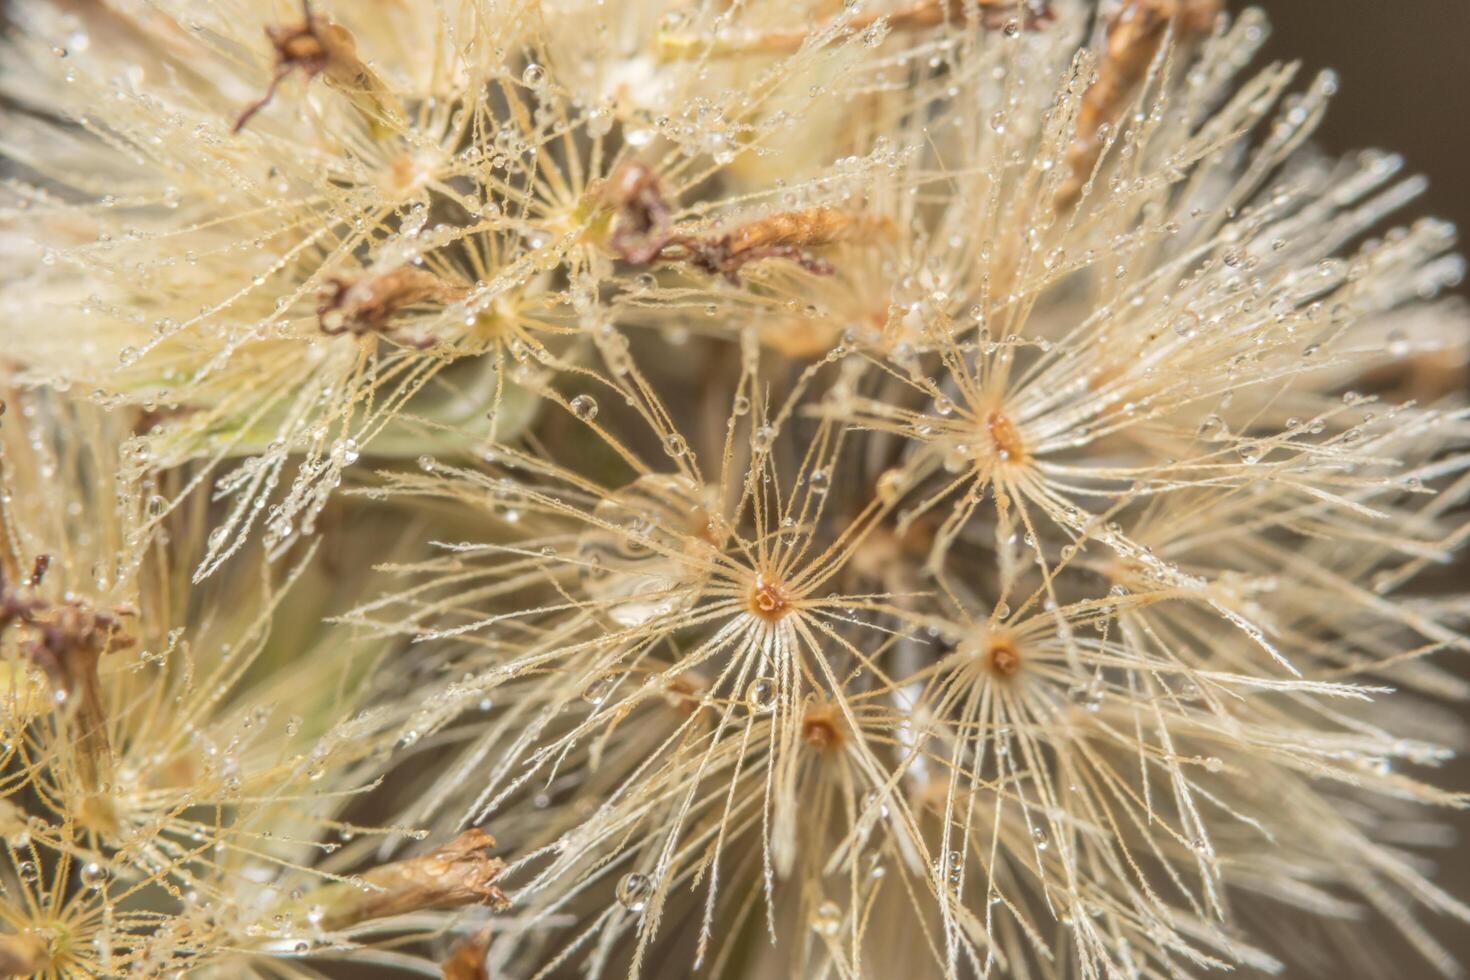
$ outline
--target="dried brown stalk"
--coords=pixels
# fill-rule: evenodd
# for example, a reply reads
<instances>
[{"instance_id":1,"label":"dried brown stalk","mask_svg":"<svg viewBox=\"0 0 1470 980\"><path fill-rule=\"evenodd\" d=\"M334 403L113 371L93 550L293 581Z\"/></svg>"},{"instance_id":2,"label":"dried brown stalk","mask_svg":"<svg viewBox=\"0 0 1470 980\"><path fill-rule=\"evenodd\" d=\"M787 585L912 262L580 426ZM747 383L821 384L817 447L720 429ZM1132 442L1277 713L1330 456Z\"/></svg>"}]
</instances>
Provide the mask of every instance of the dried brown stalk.
<instances>
[{"instance_id":1,"label":"dried brown stalk","mask_svg":"<svg viewBox=\"0 0 1470 980\"><path fill-rule=\"evenodd\" d=\"M1069 211L1077 204L1103 153L1103 126L1116 124L1145 78L1172 25L1175 38L1187 44L1209 34L1221 10L1220 0L1127 0L1108 22L1105 44L1096 79L1084 95L1078 113L1075 135L1066 154L1070 175L1056 195L1058 211Z\"/></svg>"},{"instance_id":2,"label":"dried brown stalk","mask_svg":"<svg viewBox=\"0 0 1470 980\"><path fill-rule=\"evenodd\" d=\"M738 273L746 264L768 258L784 258L815 274L830 275L835 271L831 264L813 255L812 249L887 233L890 227L886 219L828 207L814 207L780 213L740 226L728 233L717 237L674 235L658 256L667 261L681 261L713 274L721 274L733 283L738 282Z\"/></svg>"},{"instance_id":3,"label":"dried brown stalk","mask_svg":"<svg viewBox=\"0 0 1470 980\"><path fill-rule=\"evenodd\" d=\"M740 270L747 264L769 258L784 258L815 274L831 275L833 266L813 254L812 249L873 236L890 236L894 230L888 219L822 206L782 212L747 223L719 236L675 232L672 222L672 211L652 170L637 161L625 165L613 181L607 197L615 209L608 246L618 257L637 265L656 261L685 263L738 284Z\"/></svg>"}]
</instances>

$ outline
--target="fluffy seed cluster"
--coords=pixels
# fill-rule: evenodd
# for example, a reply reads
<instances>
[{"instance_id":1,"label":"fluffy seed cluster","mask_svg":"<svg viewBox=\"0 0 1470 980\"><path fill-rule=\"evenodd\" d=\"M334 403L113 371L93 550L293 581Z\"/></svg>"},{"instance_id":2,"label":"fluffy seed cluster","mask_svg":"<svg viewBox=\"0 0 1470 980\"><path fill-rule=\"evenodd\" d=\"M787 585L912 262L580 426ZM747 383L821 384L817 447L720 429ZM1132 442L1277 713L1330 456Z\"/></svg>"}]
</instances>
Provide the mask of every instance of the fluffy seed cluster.
<instances>
[{"instance_id":1,"label":"fluffy seed cluster","mask_svg":"<svg viewBox=\"0 0 1470 980\"><path fill-rule=\"evenodd\" d=\"M1457 970L1441 940L1470 910L1433 883L1429 848L1449 841L1438 815L1468 800L1428 778L1461 739L1451 702L1470 692L1443 656L1465 651L1470 602L1445 571L1470 533L1465 309L1439 294L1463 276L1449 225L1382 226L1423 188L1385 152L1328 160L1309 144L1336 82L1253 62L1266 22L1191 0L13 0L0 55L0 909L0 975L255 977L987 977L1175 980L1219 971Z\"/></svg>"}]
</instances>

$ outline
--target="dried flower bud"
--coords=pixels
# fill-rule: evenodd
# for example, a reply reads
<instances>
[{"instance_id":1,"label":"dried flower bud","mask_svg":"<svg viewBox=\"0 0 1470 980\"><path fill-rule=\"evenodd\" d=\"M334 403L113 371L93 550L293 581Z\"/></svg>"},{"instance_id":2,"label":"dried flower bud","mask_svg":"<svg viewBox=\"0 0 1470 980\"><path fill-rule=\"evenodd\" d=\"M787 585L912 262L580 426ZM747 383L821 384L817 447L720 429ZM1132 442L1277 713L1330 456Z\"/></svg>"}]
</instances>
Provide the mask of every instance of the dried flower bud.
<instances>
[{"instance_id":1,"label":"dried flower bud","mask_svg":"<svg viewBox=\"0 0 1470 980\"><path fill-rule=\"evenodd\" d=\"M11 588L0 578L0 631L17 626L24 635L22 647L28 658L47 675L66 714L71 718L82 785L94 789L100 786L110 767L106 714L98 669L103 654L130 646L134 640L121 630L120 619L127 611L100 612L77 600L53 604L25 589ZM39 582L51 560L43 555L37 560L29 581Z\"/></svg>"},{"instance_id":2,"label":"dried flower bud","mask_svg":"<svg viewBox=\"0 0 1470 980\"><path fill-rule=\"evenodd\" d=\"M485 853L496 841L482 830L474 828L463 832L455 840L428 854L376 867L361 875L362 884L333 883L307 896L304 902L324 909L319 926L328 932L348 929L365 922L420 911L482 905L501 912L510 907L510 901L494 883L505 867L504 862Z\"/></svg>"}]
</instances>

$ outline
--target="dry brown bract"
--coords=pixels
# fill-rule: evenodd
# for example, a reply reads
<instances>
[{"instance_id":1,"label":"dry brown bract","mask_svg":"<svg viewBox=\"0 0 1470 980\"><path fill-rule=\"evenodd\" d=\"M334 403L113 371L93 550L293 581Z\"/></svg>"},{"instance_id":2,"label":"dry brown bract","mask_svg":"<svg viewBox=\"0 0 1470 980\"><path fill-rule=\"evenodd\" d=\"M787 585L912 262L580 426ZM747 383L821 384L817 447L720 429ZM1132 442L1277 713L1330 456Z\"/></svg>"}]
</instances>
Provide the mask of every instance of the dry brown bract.
<instances>
[{"instance_id":1,"label":"dry brown bract","mask_svg":"<svg viewBox=\"0 0 1470 980\"><path fill-rule=\"evenodd\" d=\"M1188 44L1210 33L1221 11L1221 0L1127 0L1108 23L1105 46L1095 80L1085 94L1078 113L1076 133L1066 155L1071 174L1056 196L1059 212L1075 207L1104 150L1101 127L1115 123L1144 79L1172 24L1175 39Z\"/></svg>"}]
</instances>

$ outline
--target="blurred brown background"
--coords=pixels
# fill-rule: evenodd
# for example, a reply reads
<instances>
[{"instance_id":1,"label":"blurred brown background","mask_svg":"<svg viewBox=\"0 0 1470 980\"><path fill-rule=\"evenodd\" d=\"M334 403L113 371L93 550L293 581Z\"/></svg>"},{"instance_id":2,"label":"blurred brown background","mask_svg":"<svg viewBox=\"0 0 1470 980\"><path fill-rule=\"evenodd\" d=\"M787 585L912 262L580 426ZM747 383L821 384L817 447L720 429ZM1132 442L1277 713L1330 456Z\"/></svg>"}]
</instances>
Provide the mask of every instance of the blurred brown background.
<instances>
[{"instance_id":1,"label":"blurred brown background","mask_svg":"<svg viewBox=\"0 0 1470 980\"><path fill-rule=\"evenodd\" d=\"M1470 238L1470 0L1257 0L1253 3L1227 0L1232 11L1255 5L1266 9L1274 29L1265 55L1271 59L1301 59L1306 72L1332 67L1340 75L1340 90L1317 141L1335 154L1367 146L1397 151L1405 157L1408 171L1426 174L1431 182L1429 193L1413 210L1413 216L1428 212L1454 222ZM1462 900L1470 900L1470 816L1458 820L1461 842L1443 857L1439 881ZM1470 927L1442 923L1435 931L1457 955L1465 970L1470 973ZM1470 791L1470 755L1466 755L1444 775L1446 784ZM1428 966L1405 956L1401 980L1428 980L1433 975ZM1470 590L1470 562L1466 562L1455 589ZM1470 298L1470 282L1458 290ZM1359 980L1354 973L1342 980Z\"/></svg>"},{"instance_id":2,"label":"blurred brown background","mask_svg":"<svg viewBox=\"0 0 1470 980\"><path fill-rule=\"evenodd\" d=\"M1429 194L1417 209L1454 221L1464 231L1470 230L1470 0L1256 0L1252 3L1227 0L1232 11L1255 5L1266 9L1274 29L1265 57L1284 60L1301 59L1307 73L1330 67L1340 75L1340 91L1319 135L1319 142L1333 153L1371 146L1403 153L1409 170L1426 174L1432 180Z\"/></svg>"}]
</instances>

